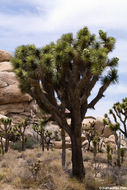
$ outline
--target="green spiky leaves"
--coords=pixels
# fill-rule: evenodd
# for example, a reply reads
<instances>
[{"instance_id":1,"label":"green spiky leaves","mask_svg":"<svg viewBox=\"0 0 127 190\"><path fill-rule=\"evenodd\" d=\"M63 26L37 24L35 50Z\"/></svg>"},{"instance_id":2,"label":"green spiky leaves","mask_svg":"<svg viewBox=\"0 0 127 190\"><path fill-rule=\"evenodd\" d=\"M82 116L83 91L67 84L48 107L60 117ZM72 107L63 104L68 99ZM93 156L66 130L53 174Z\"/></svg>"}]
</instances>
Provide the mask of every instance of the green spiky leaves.
<instances>
[{"instance_id":1,"label":"green spiky leaves","mask_svg":"<svg viewBox=\"0 0 127 190\"><path fill-rule=\"evenodd\" d=\"M109 117L108 114L105 114L105 117L107 121L107 125L109 126L111 130L115 131L120 130L123 134L124 135L127 137L127 125L126 127L127 123L127 98L124 98L122 101L122 103L118 102L117 102L111 107L113 108L109 110ZM113 121L112 123L109 118L110 116L113 120Z\"/></svg>"},{"instance_id":2,"label":"green spiky leaves","mask_svg":"<svg viewBox=\"0 0 127 190\"><path fill-rule=\"evenodd\" d=\"M101 81L103 85L107 83L109 80L110 82L116 84L114 83L118 83L118 77L117 70L115 69L110 69L107 74L106 76L102 77Z\"/></svg>"},{"instance_id":3,"label":"green spiky leaves","mask_svg":"<svg viewBox=\"0 0 127 190\"><path fill-rule=\"evenodd\" d=\"M36 81L38 84L41 80L45 93L51 92L49 86L56 91L62 87L62 89L67 89L69 84L69 80L73 82L73 87L76 87L79 81L83 76L87 78L87 74L91 75L88 80L94 79L98 80L102 79L102 86L105 85L106 87L103 91L109 86L111 82L114 83L118 80L118 77L116 67L118 64L118 58L112 58L111 61L108 57L108 55L113 49L115 42L114 38L110 37L103 31L99 31L99 38L92 34L90 32L87 27L83 27L77 34L75 39L72 34L73 33L63 34L54 44L53 42L40 49L36 48L34 45L30 45L22 46L18 47L15 52L15 57L11 61L13 65L16 74L19 80L22 92L26 92L30 94L30 95L34 93L33 83ZM95 83L93 81L89 81L88 84L92 82L91 86ZM103 98L103 94L99 96ZM66 86L61 87L62 84ZM65 97L69 97L68 95Z\"/></svg>"}]
</instances>

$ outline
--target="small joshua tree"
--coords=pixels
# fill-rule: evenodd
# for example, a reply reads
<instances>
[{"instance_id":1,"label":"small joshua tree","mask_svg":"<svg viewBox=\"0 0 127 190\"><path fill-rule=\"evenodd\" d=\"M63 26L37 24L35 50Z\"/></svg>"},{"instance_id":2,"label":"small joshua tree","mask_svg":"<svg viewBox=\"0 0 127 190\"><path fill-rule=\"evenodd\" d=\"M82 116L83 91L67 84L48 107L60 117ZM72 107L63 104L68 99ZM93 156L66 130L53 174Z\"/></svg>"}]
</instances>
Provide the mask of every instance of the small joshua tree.
<instances>
[{"instance_id":1,"label":"small joshua tree","mask_svg":"<svg viewBox=\"0 0 127 190\"><path fill-rule=\"evenodd\" d=\"M14 126L13 130L16 134L17 132L17 135L21 137L22 147L22 151L26 150L25 149L26 138L25 133L26 129L28 125L28 118L25 118L25 120L17 125Z\"/></svg>"},{"instance_id":2,"label":"small joshua tree","mask_svg":"<svg viewBox=\"0 0 127 190\"><path fill-rule=\"evenodd\" d=\"M56 131L54 131L54 137L55 141L60 141L62 139L59 137L59 133L56 129Z\"/></svg>"},{"instance_id":3,"label":"small joshua tree","mask_svg":"<svg viewBox=\"0 0 127 190\"><path fill-rule=\"evenodd\" d=\"M95 136L95 129L94 131L95 122L93 121L94 122L89 122L90 126L91 127L87 130L86 131L86 137L88 141L88 145L87 149L89 152L90 148L90 144L93 139ZM85 124L85 126L86 126L86 125Z\"/></svg>"},{"instance_id":4,"label":"small joshua tree","mask_svg":"<svg viewBox=\"0 0 127 190\"><path fill-rule=\"evenodd\" d=\"M97 149L98 137L96 136L95 135L92 141L94 148L94 152L93 150L94 156L94 162L96 162L96 159Z\"/></svg>"},{"instance_id":5,"label":"small joshua tree","mask_svg":"<svg viewBox=\"0 0 127 190\"><path fill-rule=\"evenodd\" d=\"M120 151L121 159L122 164L124 160L124 158L125 152L123 147L122 149L121 147Z\"/></svg>"},{"instance_id":6,"label":"small joshua tree","mask_svg":"<svg viewBox=\"0 0 127 190\"><path fill-rule=\"evenodd\" d=\"M41 140L42 151L44 151L44 140L45 142L44 138L45 128L46 121L42 119L38 122L40 123L35 123L37 124L33 125L33 130L40 136Z\"/></svg>"},{"instance_id":7,"label":"small joshua tree","mask_svg":"<svg viewBox=\"0 0 127 190\"><path fill-rule=\"evenodd\" d=\"M34 125L33 124L33 129L40 137L41 141L42 151L44 151L45 147L45 143L48 151L49 149L49 147L51 143L51 140L55 138L53 134L52 135L52 131L51 133L50 131L45 129L46 124L49 120L49 117L48 120L45 116L44 118L39 121L39 122Z\"/></svg>"},{"instance_id":8,"label":"small joshua tree","mask_svg":"<svg viewBox=\"0 0 127 190\"><path fill-rule=\"evenodd\" d=\"M0 154L4 154L4 147L3 140L4 134L1 130L0 135L0 142L1 146L0 149Z\"/></svg>"},{"instance_id":9,"label":"small joshua tree","mask_svg":"<svg viewBox=\"0 0 127 190\"><path fill-rule=\"evenodd\" d=\"M0 131L1 145L2 152L3 150L3 138L5 138L5 145L4 149L6 150L3 151L7 152L8 152L9 144L10 137L12 133L12 125L11 127L12 120L10 118L4 119L6 118L1 118L0 121Z\"/></svg>"},{"instance_id":10,"label":"small joshua tree","mask_svg":"<svg viewBox=\"0 0 127 190\"><path fill-rule=\"evenodd\" d=\"M111 148L109 144L108 143L106 148L107 154L107 158L108 168L111 161L112 161Z\"/></svg>"},{"instance_id":11,"label":"small joshua tree","mask_svg":"<svg viewBox=\"0 0 127 190\"><path fill-rule=\"evenodd\" d=\"M95 177L96 175L96 159L97 149L98 137L96 136L95 135L92 141L94 147L93 154L94 154L94 158L95 168L94 167L95 171Z\"/></svg>"},{"instance_id":12,"label":"small joshua tree","mask_svg":"<svg viewBox=\"0 0 127 190\"><path fill-rule=\"evenodd\" d=\"M113 105L112 109L109 110L110 117L111 116L114 120L114 121L117 125L119 131L126 137L127 137L127 98L124 98L122 101L122 103L118 102ZM122 128L121 126L122 123Z\"/></svg>"},{"instance_id":13,"label":"small joshua tree","mask_svg":"<svg viewBox=\"0 0 127 190\"><path fill-rule=\"evenodd\" d=\"M49 151L50 145L52 145L51 141L54 139L53 133L47 130L46 129L44 136L45 143L48 151Z\"/></svg>"},{"instance_id":14,"label":"small joshua tree","mask_svg":"<svg viewBox=\"0 0 127 190\"><path fill-rule=\"evenodd\" d=\"M118 131L120 127L119 128L120 124L116 122L115 124L112 123L108 115L106 114L104 115L105 119L103 120L103 124L108 126L114 133L116 146L117 146L117 164L120 168L120 147L121 139L121 135L120 132L118 136L117 132Z\"/></svg>"}]
</instances>

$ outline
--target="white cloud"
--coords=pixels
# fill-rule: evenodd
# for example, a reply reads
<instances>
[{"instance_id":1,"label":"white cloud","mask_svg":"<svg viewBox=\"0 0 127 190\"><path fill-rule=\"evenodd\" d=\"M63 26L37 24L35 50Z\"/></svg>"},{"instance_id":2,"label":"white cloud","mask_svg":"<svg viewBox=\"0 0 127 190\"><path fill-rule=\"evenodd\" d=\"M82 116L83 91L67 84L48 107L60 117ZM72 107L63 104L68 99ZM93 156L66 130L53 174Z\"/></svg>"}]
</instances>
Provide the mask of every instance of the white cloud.
<instances>
[{"instance_id":1,"label":"white cloud","mask_svg":"<svg viewBox=\"0 0 127 190\"><path fill-rule=\"evenodd\" d=\"M127 28L125 24L126 22L126 15L127 1L125 0L120 1L120 0L117 1L113 0L111 1L107 0L95 0L97 1L89 0L90 1L84 0L56 0L52 1L50 0L46 1L36 0L38 1L31 0L21 1L25 3L30 3L36 7L38 9L39 13L38 15L32 14L25 14L27 15L20 14L16 16L17 15L8 15L5 13L0 15L0 26L5 26L5 25L19 32L28 32L28 33L32 31L35 32L42 32L49 31L47 32L60 31L62 32L67 31L71 31L76 30L85 25L87 25L92 28L119 29L117 28L127 30ZM42 10L44 10L45 8L47 11L45 16Z\"/></svg>"},{"instance_id":2,"label":"white cloud","mask_svg":"<svg viewBox=\"0 0 127 190\"><path fill-rule=\"evenodd\" d=\"M50 0L46 1L38 0L21 0L17 1L13 0L11 3L16 4L20 6L20 4L27 4L34 6L38 11L38 15L33 11L25 11L23 15L20 11L17 15L8 13L5 11L0 13L0 26L3 30L4 37L0 37L0 42L1 46L10 46L9 50L10 49L15 48L19 43L17 45L17 41L20 40L21 44L25 44L27 39L33 43L40 44L40 33L43 39L48 39L55 40L62 34L68 32L75 32L85 25L86 25L95 33L101 28L107 31L114 29L118 30L118 29L122 30L127 31L126 20L127 13L126 12L127 4L127 0L116 0L118 1L112 0L113 1L107 0L95 0L97 1L89 0L53 0L55 1ZM120 57L121 65L126 61L125 53L125 49L127 45L123 42L119 41L116 45L116 56ZM10 3L10 0L1 0L7 7ZM13 40L13 43L7 44L7 39L10 38ZM125 72L125 70L120 65L120 72ZM2 29L0 33L2 34Z\"/></svg>"},{"instance_id":3,"label":"white cloud","mask_svg":"<svg viewBox=\"0 0 127 190\"><path fill-rule=\"evenodd\" d=\"M113 85L108 88L105 94L110 96L119 95L124 94L122 95L127 95L127 85L123 84L119 84L121 85Z\"/></svg>"}]
</instances>

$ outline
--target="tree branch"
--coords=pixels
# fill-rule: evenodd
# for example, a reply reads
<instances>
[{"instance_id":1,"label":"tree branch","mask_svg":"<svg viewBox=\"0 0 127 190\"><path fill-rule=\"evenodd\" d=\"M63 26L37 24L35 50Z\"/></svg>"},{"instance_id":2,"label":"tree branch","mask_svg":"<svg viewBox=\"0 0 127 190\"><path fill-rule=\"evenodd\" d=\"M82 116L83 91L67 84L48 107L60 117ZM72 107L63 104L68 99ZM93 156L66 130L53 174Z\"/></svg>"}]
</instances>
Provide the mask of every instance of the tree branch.
<instances>
[{"instance_id":1,"label":"tree branch","mask_svg":"<svg viewBox=\"0 0 127 190\"><path fill-rule=\"evenodd\" d=\"M88 104L88 108L90 108L94 109L95 104L104 96L103 94L110 84L112 82L108 80L102 87L101 86L96 97Z\"/></svg>"},{"instance_id":2,"label":"tree branch","mask_svg":"<svg viewBox=\"0 0 127 190\"><path fill-rule=\"evenodd\" d=\"M35 98L38 104L41 108L42 108L44 104L48 112L52 114L54 116L60 127L66 129L64 130L68 132L69 135L70 133L70 129L68 123L67 125L66 117L64 115L64 111L63 113L60 109L59 111L59 107L58 103L55 107L46 96L42 91L39 84L39 81L35 80L37 81L34 80L34 84L33 81L31 81L32 83L33 88L31 90L32 97Z\"/></svg>"}]
</instances>

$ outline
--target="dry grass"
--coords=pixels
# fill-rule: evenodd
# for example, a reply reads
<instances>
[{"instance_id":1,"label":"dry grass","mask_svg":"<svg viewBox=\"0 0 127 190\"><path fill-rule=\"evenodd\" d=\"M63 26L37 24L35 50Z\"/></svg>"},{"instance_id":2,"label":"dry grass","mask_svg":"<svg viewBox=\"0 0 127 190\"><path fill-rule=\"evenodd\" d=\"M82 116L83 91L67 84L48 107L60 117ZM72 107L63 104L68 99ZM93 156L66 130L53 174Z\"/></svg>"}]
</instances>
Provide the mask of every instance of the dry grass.
<instances>
[{"instance_id":1,"label":"dry grass","mask_svg":"<svg viewBox=\"0 0 127 190\"><path fill-rule=\"evenodd\" d=\"M95 178L95 165L93 161L93 153L90 152L84 153L83 158L84 156L84 163L86 170L86 175L84 180L85 181L81 183L74 178L70 177L71 165L71 151L67 150L67 167L65 171L61 168L61 150L48 151L42 152L40 148L36 148L31 150L27 150L24 152L19 152L15 150L11 150L6 154L0 157L0 190L21 190L25 189L36 190L98 190L100 186L104 186L115 185L119 183L127 187L127 181L126 183L127 175L127 165L126 158L122 166L120 171L118 168L113 168L114 166L107 167L106 154L97 153L97 157L96 172L97 174ZM120 179L118 182L118 174L120 174Z\"/></svg>"},{"instance_id":2,"label":"dry grass","mask_svg":"<svg viewBox=\"0 0 127 190\"><path fill-rule=\"evenodd\" d=\"M75 179L69 177L68 173L64 171L61 167L61 150L48 151L42 152L40 148L36 148L32 150L27 150L24 152L20 152L13 150L9 150L9 152L3 156L0 157L1 162L0 163L0 190L21 190L25 189L38 190L84 190L85 186L84 184L79 182ZM70 151L67 151L67 159L68 169L71 168L70 155L71 155Z\"/></svg>"}]
</instances>

